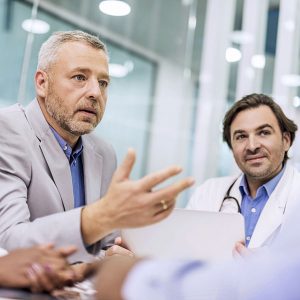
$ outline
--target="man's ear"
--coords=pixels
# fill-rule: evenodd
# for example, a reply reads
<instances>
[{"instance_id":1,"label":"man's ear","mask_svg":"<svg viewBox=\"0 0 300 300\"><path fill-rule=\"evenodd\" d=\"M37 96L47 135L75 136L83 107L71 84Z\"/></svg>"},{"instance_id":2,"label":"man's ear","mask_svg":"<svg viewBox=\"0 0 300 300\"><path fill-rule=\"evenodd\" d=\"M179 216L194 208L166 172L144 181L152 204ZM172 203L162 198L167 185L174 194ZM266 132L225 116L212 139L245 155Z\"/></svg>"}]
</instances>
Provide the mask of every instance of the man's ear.
<instances>
[{"instance_id":1,"label":"man's ear","mask_svg":"<svg viewBox=\"0 0 300 300\"><path fill-rule=\"evenodd\" d=\"M44 98L47 96L48 90L49 79L46 72L45 72L41 70L37 70L35 74L35 83L37 96L40 98Z\"/></svg>"},{"instance_id":2,"label":"man's ear","mask_svg":"<svg viewBox=\"0 0 300 300\"><path fill-rule=\"evenodd\" d=\"M290 132L283 132L283 136L284 148L285 151L288 151L291 145L291 137Z\"/></svg>"}]
</instances>

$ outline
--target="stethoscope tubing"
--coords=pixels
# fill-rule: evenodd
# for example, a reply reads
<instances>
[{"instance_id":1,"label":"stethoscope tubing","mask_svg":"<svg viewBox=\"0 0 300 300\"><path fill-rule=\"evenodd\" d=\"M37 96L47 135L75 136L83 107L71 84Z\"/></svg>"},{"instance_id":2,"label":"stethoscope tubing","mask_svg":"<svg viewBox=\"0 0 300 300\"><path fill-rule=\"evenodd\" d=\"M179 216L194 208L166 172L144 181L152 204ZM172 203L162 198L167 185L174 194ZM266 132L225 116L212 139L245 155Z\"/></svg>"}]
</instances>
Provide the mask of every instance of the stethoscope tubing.
<instances>
[{"instance_id":1,"label":"stethoscope tubing","mask_svg":"<svg viewBox=\"0 0 300 300\"><path fill-rule=\"evenodd\" d=\"M230 195L231 190L234 185L236 182L238 178L236 178L230 186L227 191L222 201L222 203L219 210L220 213L224 202L224 201L228 200L232 200L235 201L235 202L237 206L238 210L238 211L236 212L241 213L241 207L238 200L235 197L231 196Z\"/></svg>"}]
</instances>

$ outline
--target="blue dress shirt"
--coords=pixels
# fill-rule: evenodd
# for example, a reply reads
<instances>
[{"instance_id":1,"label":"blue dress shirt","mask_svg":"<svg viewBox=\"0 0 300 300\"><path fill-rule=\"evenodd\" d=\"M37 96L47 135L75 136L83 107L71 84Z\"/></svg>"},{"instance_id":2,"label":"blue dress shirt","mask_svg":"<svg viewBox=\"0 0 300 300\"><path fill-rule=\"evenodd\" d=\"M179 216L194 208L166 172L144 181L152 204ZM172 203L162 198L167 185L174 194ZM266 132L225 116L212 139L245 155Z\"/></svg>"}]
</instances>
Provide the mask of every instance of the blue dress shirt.
<instances>
[{"instance_id":1,"label":"blue dress shirt","mask_svg":"<svg viewBox=\"0 0 300 300\"><path fill-rule=\"evenodd\" d=\"M245 234L246 246L248 246L261 213L263 209L271 194L274 190L281 178L284 172L285 166L276 176L266 183L258 188L255 198L252 198L248 191L248 187L245 174L242 179L239 187L242 197L241 208L241 212L244 217L245 223Z\"/></svg>"},{"instance_id":2,"label":"blue dress shirt","mask_svg":"<svg viewBox=\"0 0 300 300\"><path fill-rule=\"evenodd\" d=\"M80 137L73 150L70 146L55 130L54 128L50 127L54 135L60 146L64 152L69 162L72 179L73 190L74 200L74 208L79 207L85 205L85 198L84 177L83 166L82 155L83 147L82 140Z\"/></svg>"}]
</instances>

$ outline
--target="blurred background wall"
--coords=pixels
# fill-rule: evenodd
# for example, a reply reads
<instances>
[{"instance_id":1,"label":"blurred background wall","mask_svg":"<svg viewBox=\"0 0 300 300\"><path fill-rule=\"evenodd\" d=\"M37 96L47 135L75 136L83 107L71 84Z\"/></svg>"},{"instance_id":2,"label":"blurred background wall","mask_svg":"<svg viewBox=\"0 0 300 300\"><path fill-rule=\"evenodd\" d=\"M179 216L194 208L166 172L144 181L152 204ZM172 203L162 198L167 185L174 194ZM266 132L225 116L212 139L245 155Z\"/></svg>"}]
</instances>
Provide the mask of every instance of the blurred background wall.
<instances>
[{"instance_id":1,"label":"blurred background wall","mask_svg":"<svg viewBox=\"0 0 300 300\"><path fill-rule=\"evenodd\" d=\"M120 163L128 147L135 147L138 159L131 177L138 178L151 171L157 170L171 164L179 164L185 169L181 176L194 175L198 185L209 177L232 174L238 171L228 148L222 141L221 124L225 111L244 95L255 92L271 95L284 109L287 114L299 124L300 119L299 26L300 0L124 0L125 10L122 17L104 11L103 2L114 2L119 5L121 1L81 0L0 0L0 106L4 107L19 102L23 105L28 104L35 96L33 81L39 47L54 31L80 29L99 36L107 45L109 50L111 83L106 113L96 132L110 142L116 150ZM300 166L299 137L289 153L295 166ZM184 206L193 190L181 194L177 206Z\"/></svg>"}]
</instances>

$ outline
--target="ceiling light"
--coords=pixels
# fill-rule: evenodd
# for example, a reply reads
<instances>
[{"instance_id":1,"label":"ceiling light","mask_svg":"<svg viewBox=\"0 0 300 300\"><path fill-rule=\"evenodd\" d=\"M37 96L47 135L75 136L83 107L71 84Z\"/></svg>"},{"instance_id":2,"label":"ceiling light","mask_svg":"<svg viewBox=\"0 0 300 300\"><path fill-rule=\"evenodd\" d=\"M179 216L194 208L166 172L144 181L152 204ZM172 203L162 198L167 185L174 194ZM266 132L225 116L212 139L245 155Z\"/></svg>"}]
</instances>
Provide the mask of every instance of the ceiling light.
<instances>
[{"instance_id":1,"label":"ceiling light","mask_svg":"<svg viewBox=\"0 0 300 300\"><path fill-rule=\"evenodd\" d=\"M296 87L300 86L300 75L296 74L286 74L281 77L281 83L286 86L291 87Z\"/></svg>"},{"instance_id":2,"label":"ceiling light","mask_svg":"<svg viewBox=\"0 0 300 300\"><path fill-rule=\"evenodd\" d=\"M191 5L193 2L193 0L182 0L181 3L182 1L182 5L187 6Z\"/></svg>"},{"instance_id":3,"label":"ceiling light","mask_svg":"<svg viewBox=\"0 0 300 300\"><path fill-rule=\"evenodd\" d=\"M225 57L227 61L231 63L232 62L236 62L240 60L242 56L241 52L240 50L235 48L230 47L226 49L226 52Z\"/></svg>"},{"instance_id":4,"label":"ceiling light","mask_svg":"<svg viewBox=\"0 0 300 300\"><path fill-rule=\"evenodd\" d=\"M128 72L128 73L132 71L134 68L134 63L132 61L128 60L129 61L125 61L124 66L127 68Z\"/></svg>"},{"instance_id":5,"label":"ceiling light","mask_svg":"<svg viewBox=\"0 0 300 300\"><path fill-rule=\"evenodd\" d=\"M126 76L133 70L134 66L133 62L131 61L127 61L122 65L123 64L118 64L110 63L109 66L109 73L111 77L121 78Z\"/></svg>"},{"instance_id":6,"label":"ceiling light","mask_svg":"<svg viewBox=\"0 0 300 300\"><path fill-rule=\"evenodd\" d=\"M127 69L124 65L118 64L109 64L109 73L111 77L115 77L120 78L124 77L128 74L128 70Z\"/></svg>"},{"instance_id":7,"label":"ceiling light","mask_svg":"<svg viewBox=\"0 0 300 300\"><path fill-rule=\"evenodd\" d=\"M100 11L104 13L105 14L113 16L124 16L129 14L131 10L130 6L126 2L118 0L105 0L100 3L99 6Z\"/></svg>"},{"instance_id":8,"label":"ceiling light","mask_svg":"<svg viewBox=\"0 0 300 300\"><path fill-rule=\"evenodd\" d=\"M254 41L253 36L251 33L245 31L237 30L232 32L230 38L232 42L239 44L248 44Z\"/></svg>"},{"instance_id":9,"label":"ceiling light","mask_svg":"<svg viewBox=\"0 0 300 300\"><path fill-rule=\"evenodd\" d=\"M293 99L293 105L296 109L297 108L300 106L300 98L297 96L296 95Z\"/></svg>"},{"instance_id":10,"label":"ceiling light","mask_svg":"<svg viewBox=\"0 0 300 300\"><path fill-rule=\"evenodd\" d=\"M263 69L265 66L265 56L261 54L256 54L258 55L253 55L251 59L251 63L253 67L259 69Z\"/></svg>"},{"instance_id":11,"label":"ceiling light","mask_svg":"<svg viewBox=\"0 0 300 300\"><path fill-rule=\"evenodd\" d=\"M50 29L50 25L46 22L38 19L27 19L22 22L22 27L25 31L34 33L35 34L43 34L47 33Z\"/></svg>"},{"instance_id":12,"label":"ceiling light","mask_svg":"<svg viewBox=\"0 0 300 300\"><path fill-rule=\"evenodd\" d=\"M191 16L190 18L189 16L188 25L189 29L194 30L196 28L197 20L195 16Z\"/></svg>"}]
</instances>

